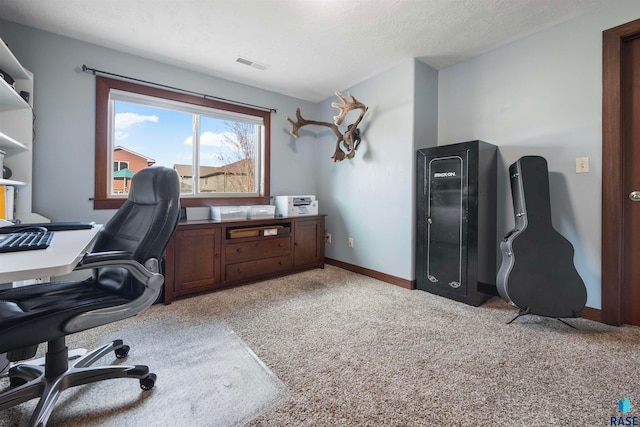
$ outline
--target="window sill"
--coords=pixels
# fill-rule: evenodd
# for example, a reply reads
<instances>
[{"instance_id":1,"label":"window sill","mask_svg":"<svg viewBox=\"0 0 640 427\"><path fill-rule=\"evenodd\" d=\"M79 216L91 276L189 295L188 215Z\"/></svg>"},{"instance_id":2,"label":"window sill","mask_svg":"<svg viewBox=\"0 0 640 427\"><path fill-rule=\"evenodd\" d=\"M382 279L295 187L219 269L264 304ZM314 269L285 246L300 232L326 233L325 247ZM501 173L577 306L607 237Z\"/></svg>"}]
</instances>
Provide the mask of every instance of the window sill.
<instances>
[{"instance_id":1,"label":"window sill","mask_svg":"<svg viewBox=\"0 0 640 427\"><path fill-rule=\"evenodd\" d=\"M195 207L218 206L261 205L266 205L271 203L270 197L249 197L217 198L195 197L181 197L180 200L181 207ZM92 198L94 206L94 210L111 209L119 209L127 198Z\"/></svg>"}]
</instances>

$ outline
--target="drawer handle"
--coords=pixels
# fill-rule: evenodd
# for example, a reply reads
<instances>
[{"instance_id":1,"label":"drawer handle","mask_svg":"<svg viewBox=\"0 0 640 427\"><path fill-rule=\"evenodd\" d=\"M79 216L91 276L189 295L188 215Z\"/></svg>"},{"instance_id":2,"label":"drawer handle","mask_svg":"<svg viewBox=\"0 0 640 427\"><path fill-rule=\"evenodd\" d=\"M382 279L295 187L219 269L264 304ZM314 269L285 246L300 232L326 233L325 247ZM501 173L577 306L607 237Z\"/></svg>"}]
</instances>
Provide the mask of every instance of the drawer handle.
<instances>
[{"instance_id":1,"label":"drawer handle","mask_svg":"<svg viewBox=\"0 0 640 427\"><path fill-rule=\"evenodd\" d=\"M238 268L237 271L238 273L242 273L244 271L240 268Z\"/></svg>"},{"instance_id":2,"label":"drawer handle","mask_svg":"<svg viewBox=\"0 0 640 427\"><path fill-rule=\"evenodd\" d=\"M237 253L241 253L241 248L237 248L236 251Z\"/></svg>"},{"instance_id":3,"label":"drawer handle","mask_svg":"<svg viewBox=\"0 0 640 427\"><path fill-rule=\"evenodd\" d=\"M284 265L284 262L283 261L279 261L279 265Z\"/></svg>"}]
</instances>

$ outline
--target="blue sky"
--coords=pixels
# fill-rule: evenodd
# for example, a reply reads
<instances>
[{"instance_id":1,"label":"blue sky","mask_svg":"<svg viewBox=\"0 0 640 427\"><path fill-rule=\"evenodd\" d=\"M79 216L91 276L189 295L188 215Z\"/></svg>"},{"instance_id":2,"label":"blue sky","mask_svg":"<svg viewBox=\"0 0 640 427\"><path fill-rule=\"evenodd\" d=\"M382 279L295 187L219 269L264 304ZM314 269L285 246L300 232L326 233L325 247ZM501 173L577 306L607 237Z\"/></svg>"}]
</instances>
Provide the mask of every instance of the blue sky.
<instances>
[{"instance_id":1,"label":"blue sky","mask_svg":"<svg viewBox=\"0 0 640 427\"><path fill-rule=\"evenodd\" d=\"M114 145L123 147L142 155L156 160L156 164L171 167L175 164L192 164L192 114L118 101L115 104L115 132ZM207 117L201 117L201 165L216 166L223 164L222 157L232 161L237 160L233 148L228 142L228 138L232 137L224 120Z\"/></svg>"}]
</instances>

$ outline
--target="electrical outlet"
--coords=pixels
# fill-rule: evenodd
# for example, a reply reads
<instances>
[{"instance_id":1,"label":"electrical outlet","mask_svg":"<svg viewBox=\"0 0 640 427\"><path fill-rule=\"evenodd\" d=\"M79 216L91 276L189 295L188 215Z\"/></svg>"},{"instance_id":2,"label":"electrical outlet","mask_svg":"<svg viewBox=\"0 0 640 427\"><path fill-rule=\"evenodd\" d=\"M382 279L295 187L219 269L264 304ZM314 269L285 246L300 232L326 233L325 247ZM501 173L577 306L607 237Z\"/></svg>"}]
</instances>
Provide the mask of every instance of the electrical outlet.
<instances>
[{"instance_id":1,"label":"electrical outlet","mask_svg":"<svg viewBox=\"0 0 640 427\"><path fill-rule=\"evenodd\" d=\"M325 238L325 242L327 243L331 243L332 241L332 237L330 233L326 233Z\"/></svg>"},{"instance_id":2,"label":"electrical outlet","mask_svg":"<svg viewBox=\"0 0 640 427\"><path fill-rule=\"evenodd\" d=\"M589 158L587 157L582 157L580 158L576 158L576 173L588 173L589 171Z\"/></svg>"},{"instance_id":3,"label":"electrical outlet","mask_svg":"<svg viewBox=\"0 0 640 427\"><path fill-rule=\"evenodd\" d=\"M348 239L348 247L350 248L354 248L354 239L350 237Z\"/></svg>"}]
</instances>

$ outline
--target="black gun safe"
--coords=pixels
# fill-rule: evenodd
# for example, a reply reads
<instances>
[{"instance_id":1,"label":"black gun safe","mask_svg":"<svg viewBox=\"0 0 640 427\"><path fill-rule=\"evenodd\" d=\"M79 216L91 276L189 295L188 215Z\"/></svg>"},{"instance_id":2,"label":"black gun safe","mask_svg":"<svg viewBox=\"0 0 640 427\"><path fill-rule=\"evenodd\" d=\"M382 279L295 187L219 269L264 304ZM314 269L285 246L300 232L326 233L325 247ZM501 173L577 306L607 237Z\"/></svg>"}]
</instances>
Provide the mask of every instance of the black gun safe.
<instances>
[{"instance_id":1,"label":"black gun safe","mask_svg":"<svg viewBox=\"0 0 640 427\"><path fill-rule=\"evenodd\" d=\"M417 150L417 191L416 288L456 300L477 307L496 293L496 259L497 247L496 220L497 146L478 140Z\"/></svg>"}]
</instances>

